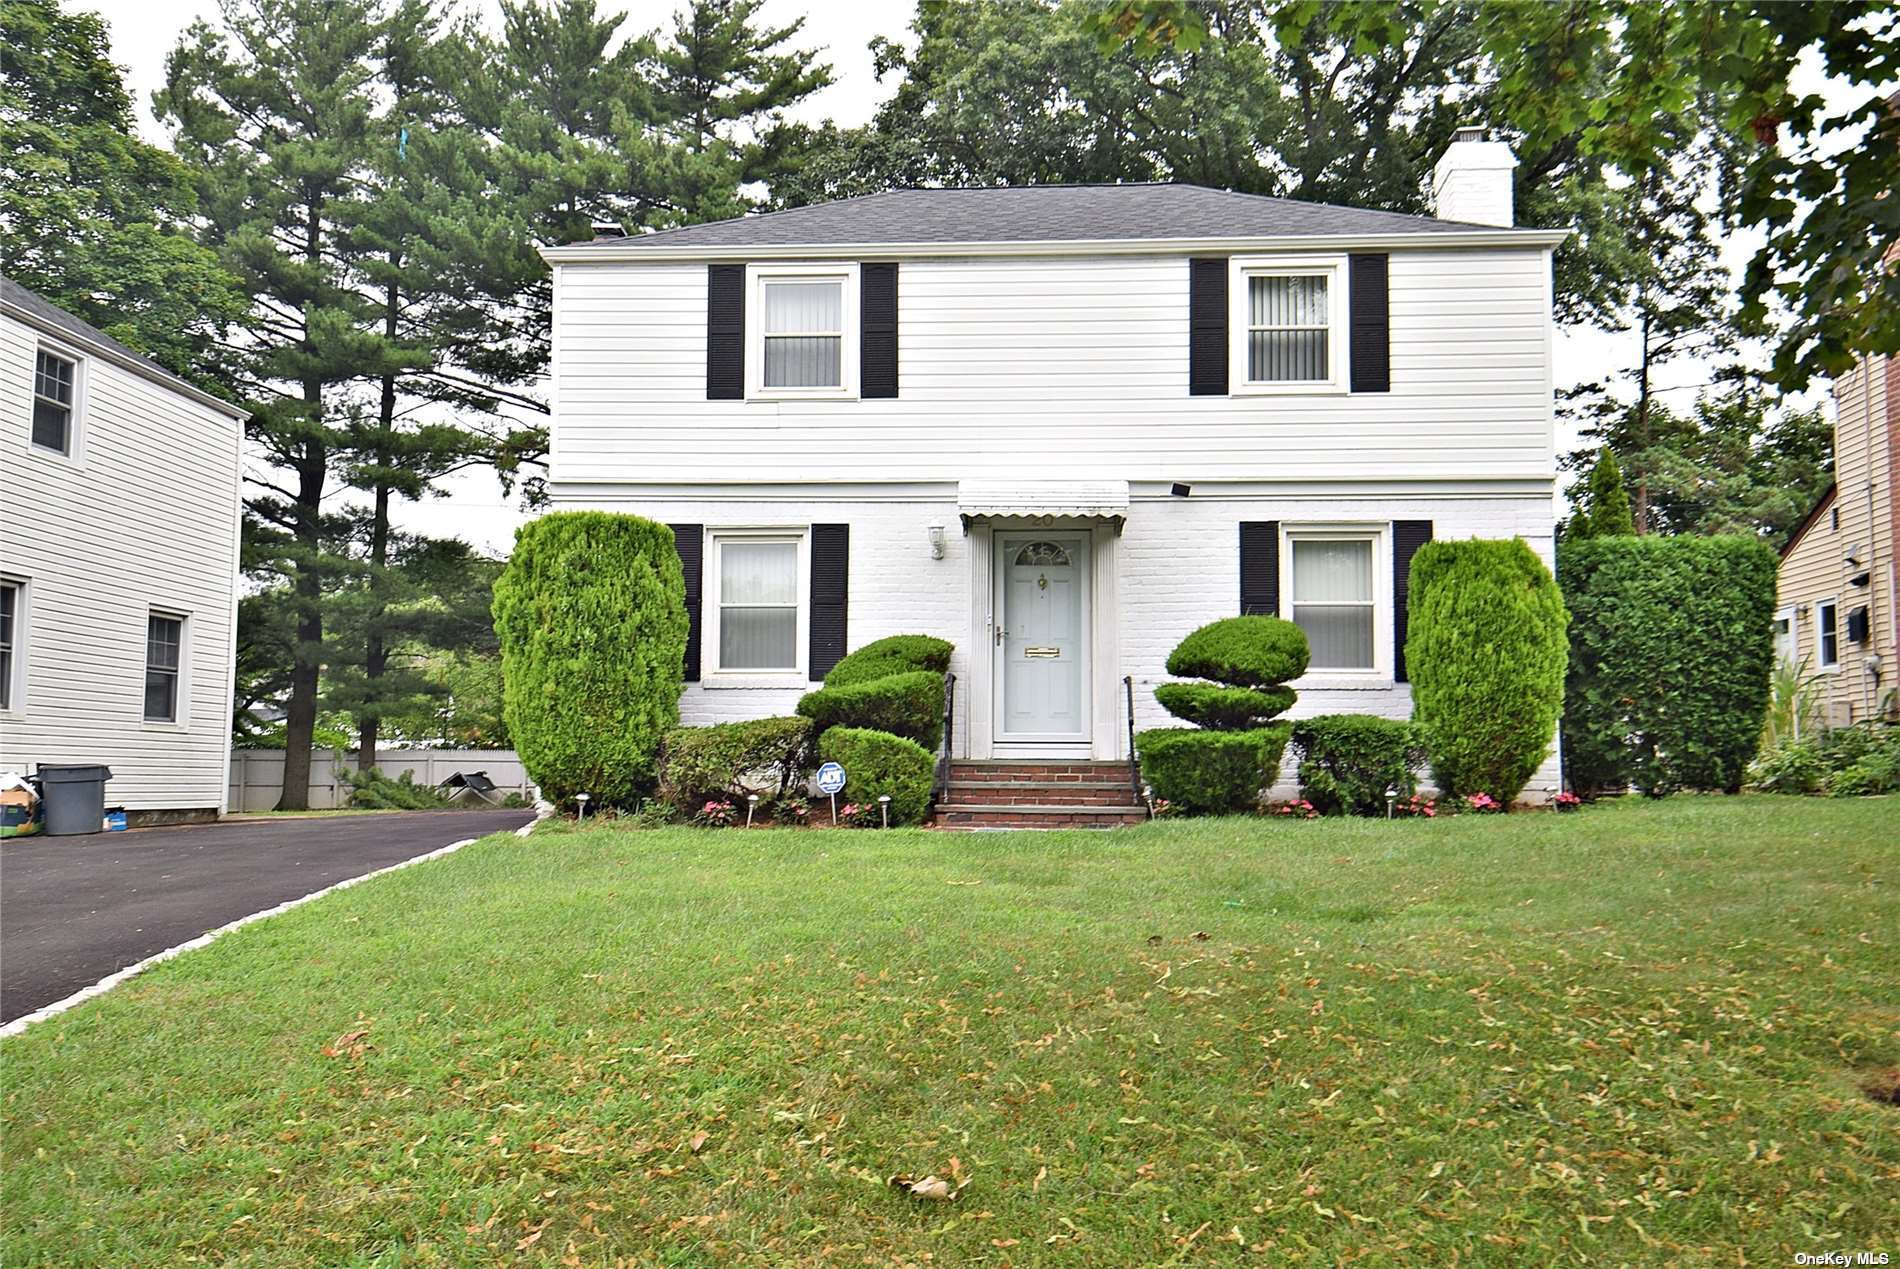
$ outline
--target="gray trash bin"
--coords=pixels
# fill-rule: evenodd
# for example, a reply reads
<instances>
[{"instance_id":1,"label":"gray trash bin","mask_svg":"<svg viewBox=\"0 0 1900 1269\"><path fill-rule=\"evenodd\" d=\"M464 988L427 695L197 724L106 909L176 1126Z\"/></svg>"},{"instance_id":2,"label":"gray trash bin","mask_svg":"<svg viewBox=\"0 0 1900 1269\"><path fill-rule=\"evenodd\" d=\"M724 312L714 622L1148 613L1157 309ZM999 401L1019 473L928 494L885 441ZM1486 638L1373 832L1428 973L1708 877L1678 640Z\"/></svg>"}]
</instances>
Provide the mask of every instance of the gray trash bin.
<instances>
[{"instance_id":1,"label":"gray trash bin","mask_svg":"<svg viewBox=\"0 0 1900 1269\"><path fill-rule=\"evenodd\" d=\"M109 768L101 765L50 766L42 764L37 769L43 803L43 830L48 836L92 834L102 832L104 812L104 785L112 777Z\"/></svg>"}]
</instances>

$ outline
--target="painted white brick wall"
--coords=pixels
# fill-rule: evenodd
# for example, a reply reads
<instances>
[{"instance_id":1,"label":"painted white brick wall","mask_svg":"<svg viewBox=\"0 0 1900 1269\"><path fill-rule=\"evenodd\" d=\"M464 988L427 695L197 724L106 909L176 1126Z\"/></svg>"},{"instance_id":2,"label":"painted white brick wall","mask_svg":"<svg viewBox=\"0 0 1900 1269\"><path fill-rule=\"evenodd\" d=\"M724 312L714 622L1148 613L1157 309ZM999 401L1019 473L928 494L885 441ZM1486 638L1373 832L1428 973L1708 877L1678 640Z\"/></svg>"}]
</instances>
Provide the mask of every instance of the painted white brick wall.
<instances>
[{"instance_id":1,"label":"painted white brick wall","mask_svg":"<svg viewBox=\"0 0 1900 1269\"><path fill-rule=\"evenodd\" d=\"M1116 548L1118 611L1094 614L1118 629L1121 664L1114 673L1135 677L1136 727L1167 726L1172 720L1153 699L1152 686L1166 678L1165 659L1178 640L1196 626L1238 612L1238 523L1257 520L1382 524L1397 519L1432 519L1436 538L1522 536L1548 563L1552 557L1552 511L1548 496L1228 497L1199 491L1186 499L1136 496ZM735 489L728 497L689 498L598 495L559 504L636 513L664 522L755 528L844 522L851 524L848 648L891 634L926 632L956 644L952 667L961 682L955 727L959 756L969 754L971 657L984 614L973 613L971 542L959 523L954 494L939 484L872 498L855 496L765 497ZM682 699L682 720L694 725L791 713L803 689L714 686L690 684ZM1403 719L1412 711L1408 685L1389 683L1359 686L1307 682L1290 717L1349 711ZM1555 751L1525 790L1527 799L1540 800L1561 787ZM1096 726L1115 729L1115 753L1125 754L1125 720L1119 702ZM934 524L945 528L945 559L931 560L927 529ZM1292 793L1290 761L1276 795Z\"/></svg>"}]
</instances>

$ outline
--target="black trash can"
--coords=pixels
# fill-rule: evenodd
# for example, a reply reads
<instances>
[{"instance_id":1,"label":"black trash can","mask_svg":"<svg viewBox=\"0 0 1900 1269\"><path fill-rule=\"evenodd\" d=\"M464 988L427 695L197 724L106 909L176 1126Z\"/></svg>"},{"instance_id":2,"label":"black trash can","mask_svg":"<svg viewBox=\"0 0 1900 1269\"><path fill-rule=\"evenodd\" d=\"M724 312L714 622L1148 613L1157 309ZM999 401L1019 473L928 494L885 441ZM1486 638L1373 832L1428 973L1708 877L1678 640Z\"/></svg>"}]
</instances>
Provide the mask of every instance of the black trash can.
<instances>
[{"instance_id":1,"label":"black trash can","mask_svg":"<svg viewBox=\"0 0 1900 1269\"><path fill-rule=\"evenodd\" d=\"M43 831L47 836L92 834L102 832L104 813L104 785L112 777L109 768L101 765L51 766L42 764L37 767L43 805Z\"/></svg>"}]
</instances>

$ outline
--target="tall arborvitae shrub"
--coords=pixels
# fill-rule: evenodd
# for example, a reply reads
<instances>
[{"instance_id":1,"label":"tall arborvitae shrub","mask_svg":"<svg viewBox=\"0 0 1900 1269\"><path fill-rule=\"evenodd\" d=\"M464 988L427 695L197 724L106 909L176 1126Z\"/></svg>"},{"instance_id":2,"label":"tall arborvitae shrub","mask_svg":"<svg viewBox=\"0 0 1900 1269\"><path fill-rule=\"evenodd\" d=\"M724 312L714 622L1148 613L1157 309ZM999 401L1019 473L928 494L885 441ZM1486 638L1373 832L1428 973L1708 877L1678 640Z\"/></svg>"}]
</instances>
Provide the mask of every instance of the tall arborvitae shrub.
<instances>
[{"instance_id":1,"label":"tall arborvitae shrub","mask_svg":"<svg viewBox=\"0 0 1900 1269\"><path fill-rule=\"evenodd\" d=\"M504 665L504 715L525 768L549 799L563 805L585 791L595 807L627 805L654 784L662 736L678 722L688 621L682 572L671 528L639 517L599 512L565 512L546 515L519 530L510 562L495 586L493 612Z\"/></svg>"},{"instance_id":2,"label":"tall arborvitae shrub","mask_svg":"<svg viewBox=\"0 0 1900 1269\"><path fill-rule=\"evenodd\" d=\"M1425 544L1412 558L1409 587L1410 607L1406 653L1416 718L1440 793L1457 797L1485 793L1509 807L1550 752L1563 701L1566 654L1566 613L1556 584L1542 560L1520 539L1504 540L1442 540Z\"/></svg>"},{"instance_id":3,"label":"tall arborvitae shrub","mask_svg":"<svg viewBox=\"0 0 1900 1269\"><path fill-rule=\"evenodd\" d=\"M1576 512L1566 527L1565 541L1579 541L1591 538L1634 535L1635 529L1632 508L1614 451L1605 446L1601 450L1576 500Z\"/></svg>"},{"instance_id":4,"label":"tall arborvitae shrub","mask_svg":"<svg viewBox=\"0 0 1900 1269\"><path fill-rule=\"evenodd\" d=\"M1243 616L1215 622L1193 631L1171 652L1167 672L1212 681L1160 683L1154 696L1171 713L1197 727L1144 730L1134 738L1142 774L1155 796L1188 813L1235 813L1252 809L1277 776L1291 725L1271 721L1292 705L1296 693L1283 685L1305 672L1310 652L1303 632L1291 622L1265 616Z\"/></svg>"},{"instance_id":5,"label":"tall arborvitae shrub","mask_svg":"<svg viewBox=\"0 0 1900 1269\"><path fill-rule=\"evenodd\" d=\"M1571 617L1569 666L1565 698L1565 764L1569 783L1581 792L1633 787L1657 796L1681 789L1737 791L1756 752L1769 700L1774 663L1772 624L1776 601L1777 556L1766 544L1750 536L1664 537L1652 536L1566 541L1559 555L1559 579Z\"/></svg>"}]
</instances>

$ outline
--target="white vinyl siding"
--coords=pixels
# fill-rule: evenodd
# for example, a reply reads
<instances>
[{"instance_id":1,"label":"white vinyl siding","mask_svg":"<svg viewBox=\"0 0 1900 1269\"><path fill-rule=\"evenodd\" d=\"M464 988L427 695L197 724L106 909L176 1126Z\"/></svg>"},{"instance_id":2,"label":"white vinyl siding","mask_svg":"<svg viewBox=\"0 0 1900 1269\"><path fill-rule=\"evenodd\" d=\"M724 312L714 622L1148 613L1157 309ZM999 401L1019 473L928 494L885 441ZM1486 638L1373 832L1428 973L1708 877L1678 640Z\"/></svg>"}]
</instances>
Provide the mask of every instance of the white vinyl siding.
<instances>
[{"instance_id":1,"label":"white vinyl siding","mask_svg":"<svg viewBox=\"0 0 1900 1269\"><path fill-rule=\"evenodd\" d=\"M100 763L113 769L106 802L132 810L219 808L227 791L238 546L241 421L87 350L80 353L75 460L63 460L32 444L31 427L38 354L54 337L10 314L0 315L0 463L11 476L0 524L0 558L10 579L24 580L25 618L12 714L0 728L0 770L31 771L36 763ZM150 614L190 614L174 725L147 724L143 719Z\"/></svg>"},{"instance_id":2,"label":"white vinyl siding","mask_svg":"<svg viewBox=\"0 0 1900 1269\"><path fill-rule=\"evenodd\" d=\"M1073 480L1158 478L1188 481L1364 481L1369 475L1440 481L1552 480L1547 255L1542 249L1436 249L1390 252L1390 393L1188 396L1188 264L1182 256L903 260L899 265L900 398L706 400L707 269L703 263L563 263L556 271L555 337L558 353L552 487L606 483L847 482L1015 479L1046 473ZM859 343L847 320L846 359ZM1329 290L1343 303L1344 278Z\"/></svg>"}]
</instances>

